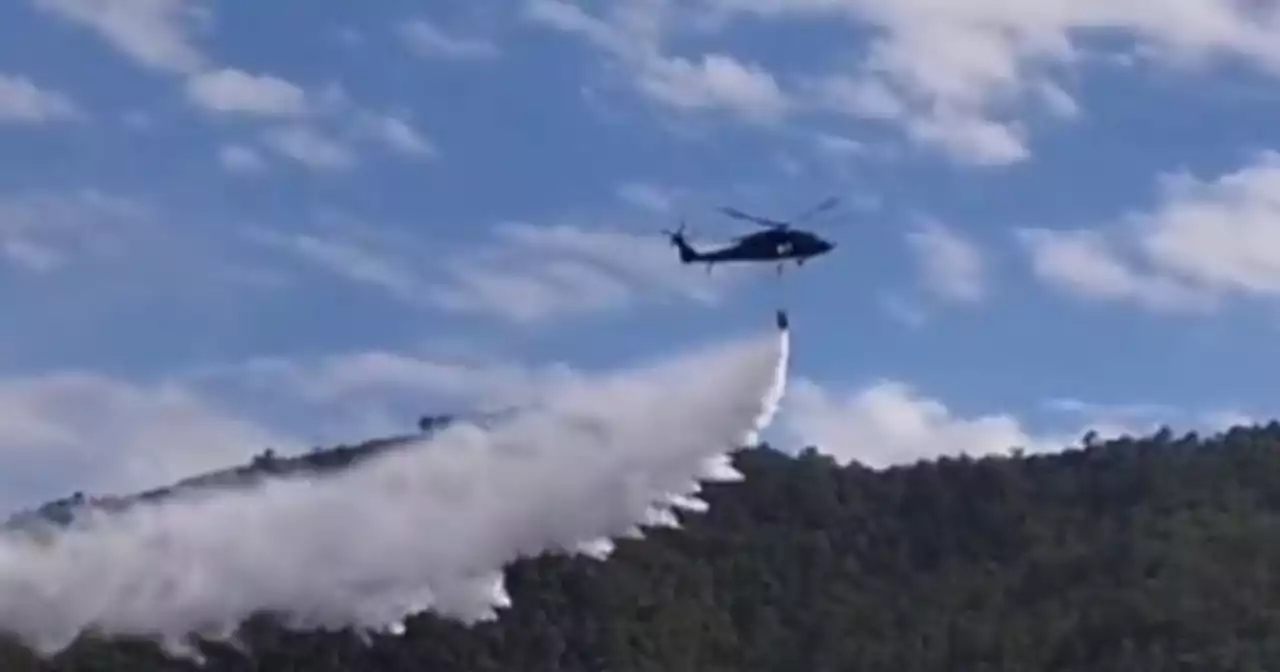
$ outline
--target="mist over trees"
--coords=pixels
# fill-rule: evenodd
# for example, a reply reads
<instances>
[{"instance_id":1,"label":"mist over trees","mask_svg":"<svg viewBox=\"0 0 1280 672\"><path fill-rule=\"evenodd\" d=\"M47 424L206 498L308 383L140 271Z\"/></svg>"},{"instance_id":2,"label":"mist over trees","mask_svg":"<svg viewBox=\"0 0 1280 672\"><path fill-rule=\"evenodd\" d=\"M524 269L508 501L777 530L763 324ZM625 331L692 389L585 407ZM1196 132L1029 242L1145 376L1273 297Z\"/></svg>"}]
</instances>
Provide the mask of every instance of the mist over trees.
<instances>
[{"instance_id":1,"label":"mist over trees","mask_svg":"<svg viewBox=\"0 0 1280 672\"><path fill-rule=\"evenodd\" d=\"M207 671L270 671L662 671L1070 671L1275 670L1280 650L1280 422L1205 438L1162 431L1149 437L1099 442L1054 455L943 459L880 471L840 464L812 449L794 457L764 447L740 452L734 459L746 481L706 487L710 512L683 514L684 530L653 529L644 541L623 540L610 560L545 556L512 565L507 585L514 603L496 622L469 627L424 614L410 620L405 637L376 636L367 645L353 633L293 633L256 618L242 632L252 656L220 644L207 644ZM0 671L130 671L199 669L192 663L165 657L153 643L84 639L63 654L46 662L12 641L0 646ZM360 450L307 456L326 467L359 454Z\"/></svg>"}]
</instances>

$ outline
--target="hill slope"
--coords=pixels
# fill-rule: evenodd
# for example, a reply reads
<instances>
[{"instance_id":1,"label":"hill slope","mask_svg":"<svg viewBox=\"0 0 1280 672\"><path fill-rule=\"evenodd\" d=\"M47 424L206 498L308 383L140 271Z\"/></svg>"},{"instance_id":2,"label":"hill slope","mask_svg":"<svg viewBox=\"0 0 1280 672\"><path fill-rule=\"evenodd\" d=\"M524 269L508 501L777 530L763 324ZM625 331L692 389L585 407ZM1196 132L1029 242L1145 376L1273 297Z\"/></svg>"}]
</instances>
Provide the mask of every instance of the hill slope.
<instances>
[{"instance_id":1,"label":"hill slope","mask_svg":"<svg viewBox=\"0 0 1280 672\"><path fill-rule=\"evenodd\" d=\"M685 531L657 530L644 541L623 542L610 561L545 557L513 566L508 586L515 604L498 622L469 629L425 615L411 622L406 638L377 638L369 648L349 634L292 634L260 621L247 626L245 639L259 652L255 662L226 647L210 646L208 670L516 671L555 670L663 671L760 670L895 672L946 670L1069 671L1269 670L1280 655L1280 423L1236 430L1210 440L1161 433L1141 440L1121 440L1052 456L944 460L878 472L855 465L842 468L812 450L794 458L766 449L741 452L736 460L746 482L708 487L709 513L688 516ZM188 662L167 660L150 644L84 642L47 664L12 644L0 650L0 670L194 670Z\"/></svg>"}]
</instances>

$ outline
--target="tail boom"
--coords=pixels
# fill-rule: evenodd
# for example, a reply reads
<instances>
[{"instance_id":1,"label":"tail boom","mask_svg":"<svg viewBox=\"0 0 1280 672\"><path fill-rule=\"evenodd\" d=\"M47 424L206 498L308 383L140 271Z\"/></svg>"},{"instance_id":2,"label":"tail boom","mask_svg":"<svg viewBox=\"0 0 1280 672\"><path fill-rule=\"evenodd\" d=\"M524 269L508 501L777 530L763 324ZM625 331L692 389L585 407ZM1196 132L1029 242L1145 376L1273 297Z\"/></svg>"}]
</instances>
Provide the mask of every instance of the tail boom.
<instances>
[{"instance_id":1,"label":"tail boom","mask_svg":"<svg viewBox=\"0 0 1280 672\"><path fill-rule=\"evenodd\" d=\"M678 249L681 262L687 264L702 260L703 255L687 243L682 236L673 236L673 245Z\"/></svg>"}]
</instances>

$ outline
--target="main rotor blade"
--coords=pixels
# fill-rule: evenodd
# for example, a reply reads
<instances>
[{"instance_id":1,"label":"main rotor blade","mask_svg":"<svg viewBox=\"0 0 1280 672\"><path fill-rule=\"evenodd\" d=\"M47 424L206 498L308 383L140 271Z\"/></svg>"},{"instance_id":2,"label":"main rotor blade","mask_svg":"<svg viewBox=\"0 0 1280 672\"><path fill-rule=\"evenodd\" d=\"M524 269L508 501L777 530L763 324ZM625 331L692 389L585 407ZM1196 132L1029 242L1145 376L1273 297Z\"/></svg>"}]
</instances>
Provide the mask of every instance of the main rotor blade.
<instances>
[{"instance_id":1,"label":"main rotor blade","mask_svg":"<svg viewBox=\"0 0 1280 672\"><path fill-rule=\"evenodd\" d=\"M833 196L824 200L815 206L793 219L793 222L798 223L805 221L819 214L830 210L841 202L840 197Z\"/></svg>"},{"instance_id":2,"label":"main rotor blade","mask_svg":"<svg viewBox=\"0 0 1280 672\"><path fill-rule=\"evenodd\" d=\"M731 207L723 207L718 210L726 215L739 220L749 221L768 228L781 227L786 227L787 223L753 215L746 213Z\"/></svg>"}]
</instances>

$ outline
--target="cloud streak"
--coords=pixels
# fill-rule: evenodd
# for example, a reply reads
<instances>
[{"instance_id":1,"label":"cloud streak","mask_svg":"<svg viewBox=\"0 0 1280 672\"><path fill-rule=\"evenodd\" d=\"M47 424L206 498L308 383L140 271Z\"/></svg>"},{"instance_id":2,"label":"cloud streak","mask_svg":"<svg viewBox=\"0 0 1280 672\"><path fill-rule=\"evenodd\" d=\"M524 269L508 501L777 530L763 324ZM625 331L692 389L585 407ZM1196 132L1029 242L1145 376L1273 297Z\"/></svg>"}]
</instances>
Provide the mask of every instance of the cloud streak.
<instances>
[{"instance_id":1,"label":"cloud streak","mask_svg":"<svg viewBox=\"0 0 1280 672\"><path fill-rule=\"evenodd\" d=\"M54 374L0 379L0 457L5 469L0 481L0 505L16 506L18 499L50 494L49 489L63 490L57 496L67 495L72 487L89 492L138 490L239 461L269 445L282 450L299 447L285 437L237 417L213 404L196 390L173 382L152 385L134 384L95 374L69 372ZM79 477L74 486L66 479Z\"/></svg>"},{"instance_id":2,"label":"cloud streak","mask_svg":"<svg viewBox=\"0 0 1280 672\"><path fill-rule=\"evenodd\" d=\"M1280 296L1280 156L1280 152L1266 151L1234 170L1204 179L1185 173L1164 174L1158 181L1156 204L1148 210L1132 212L1107 228L1059 230L1027 229L1016 234L1030 256L1033 272L1047 284L1084 298L1134 302L1154 310L1173 312L1207 312L1219 306L1225 298L1236 296L1269 299Z\"/></svg>"},{"instance_id":3,"label":"cloud streak","mask_svg":"<svg viewBox=\"0 0 1280 672\"><path fill-rule=\"evenodd\" d=\"M984 259L980 250L976 245L955 231L936 221L928 221L918 229L908 234L907 241L918 260L923 282L929 291L948 301L967 303L980 302L985 296L987 291Z\"/></svg>"},{"instance_id":4,"label":"cloud streak","mask_svg":"<svg viewBox=\"0 0 1280 672\"><path fill-rule=\"evenodd\" d=\"M0 124L38 124L77 119L83 115L79 107L67 94L42 88L27 78L0 72Z\"/></svg>"},{"instance_id":5,"label":"cloud streak","mask_svg":"<svg viewBox=\"0 0 1280 672\"><path fill-rule=\"evenodd\" d=\"M791 101L771 73L758 64L745 62L725 53L707 53L695 59L664 54L666 33L684 20L683 13L677 13L678 6L663 0L652 0L615 6L602 17L592 16L576 5L560 0L527 0L524 5L524 18L537 25L576 36L616 60L626 71L630 86L647 99L671 109L687 112L725 112L751 122L766 124L777 121L790 111Z\"/></svg>"},{"instance_id":6,"label":"cloud streak","mask_svg":"<svg viewBox=\"0 0 1280 672\"><path fill-rule=\"evenodd\" d=\"M396 33L410 51L420 57L430 59L442 59L460 61L478 61L495 59L501 55L501 51L495 43L480 38L455 35L438 26L433 22L424 18L418 18L405 21L396 27Z\"/></svg>"},{"instance_id":7,"label":"cloud streak","mask_svg":"<svg viewBox=\"0 0 1280 672\"><path fill-rule=\"evenodd\" d=\"M1056 418L1047 429L1035 427L1013 413L993 412L968 415L900 380L881 379L854 390L836 391L802 377L790 385L787 406L779 421L781 435L804 446L812 446L844 463L855 462L871 468L886 468L949 456L980 457L1009 454L1016 449L1031 454L1055 453L1079 445L1081 438L1090 432L1098 439L1147 435L1163 425L1189 431L1213 432L1256 421L1251 413L1227 407L1196 409L1156 404L1099 404L1068 398L1050 399L1042 407Z\"/></svg>"},{"instance_id":8,"label":"cloud streak","mask_svg":"<svg viewBox=\"0 0 1280 672\"><path fill-rule=\"evenodd\" d=\"M496 227L492 245L448 265L451 279L431 291L432 302L453 312L494 316L516 324L533 325L558 317L613 310L644 301L686 300L710 305L720 299L729 285L744 275L731 267L713 275L681 265L659 236L644 236L612 228L589 229L571 225L536 226L523 223L507 223Z\"/></svg>"},{"instance_id":9,"label":"cloud streak","mask_svg":"<svg viewBox=\"0 0 1280 672\"><path fill-rule=\"evenodd\" d=\"M1059 121L1079 118L1082 109L1069 90L1072 78L1063 73L1106 52L1093 37L1120 34L1129 42L1122 48L1156 66L1175 69L1229 59L1251 65L1270 76L1280 73L1280 41L1270 5L1219 0L1190 0L1170 9L1164 1L1140 0L1118 3L1095 0L1053 0L1033 4L923 0L700 0L681 3L659 0L618 3L592 14L564 0L525 0L526 19L573 36L615 60L636 92L669 108L686 111L728 110L753 121L775 121L790 115L833 112L853 120L892 124L915 144L969 165L996 166L1021 162L1031 156L1029 111L1040 109ZM840 53L824 70L781 77L768 67L712 49L700 55L676 56L663 53L669 43L706 41L738 23L752 23L752 30L781 28L787 23L820 22L830 27L843 24L859 53L855 60ZM608 78L617 79L618 68L609 69Z\"/></svg>"}]
</instances>

